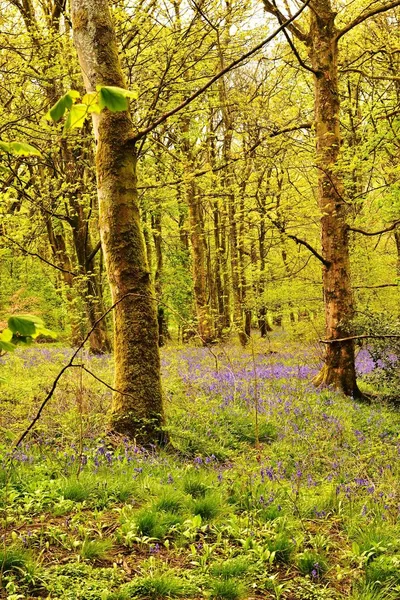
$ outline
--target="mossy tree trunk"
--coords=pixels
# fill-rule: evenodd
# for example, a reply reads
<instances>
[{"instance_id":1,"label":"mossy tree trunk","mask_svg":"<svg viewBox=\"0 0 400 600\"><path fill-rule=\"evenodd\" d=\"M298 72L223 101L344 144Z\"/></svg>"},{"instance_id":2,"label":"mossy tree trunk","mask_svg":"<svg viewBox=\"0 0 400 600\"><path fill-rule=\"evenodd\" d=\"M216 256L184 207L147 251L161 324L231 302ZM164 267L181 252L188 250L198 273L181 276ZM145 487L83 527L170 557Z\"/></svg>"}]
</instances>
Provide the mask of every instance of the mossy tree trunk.
<instances>
[{"instance_id":1,"label":"mossy tree trunk","mask_svg":"<svg viewBox=\"0 0 400 600\"><path fill-rule=\"evenodd\" d=\"M163 417L156 309L140 222L137 192L137 160L135 146L133 142L133 126L128 112L112 113L106 109L93 120L97 145L96 164L99 205L99 228L114 308L115 388L119 391L114 393L111 412L112 429L142 444L164 440L162 432ZM125 87L117 50L115 33L108 5L106 0L72 0L71 7L74 39L87 91L94 91L97 85Z\"/></svg>"},{"instance_id":2,"label":"mossy tree trunk","mask_svg":"<svg viewBox=\"0 0 400 600\"><path fill-rule=\"evenodd\" d=\"M313 3L309 41L309 53L314 71L315 126L316 142L316 157L318 172L318 199L321 212L321 229L322 255L325 261L323 268L323 283L326 329L326 336L330 343L326 345L323 369L315 378L316 385L331 385L349 395L356 397L360 395L356 380L354 350L354 340L339 342L333 340L351 336L351 324L354 310L350 274L350 264L346 201L344 197L344 188L337 166L341 142L339 116L340 105L338 83L338 54L337 31L335 24L335 13L329 0L318 0Z\"/></svg>"}]
</instances>

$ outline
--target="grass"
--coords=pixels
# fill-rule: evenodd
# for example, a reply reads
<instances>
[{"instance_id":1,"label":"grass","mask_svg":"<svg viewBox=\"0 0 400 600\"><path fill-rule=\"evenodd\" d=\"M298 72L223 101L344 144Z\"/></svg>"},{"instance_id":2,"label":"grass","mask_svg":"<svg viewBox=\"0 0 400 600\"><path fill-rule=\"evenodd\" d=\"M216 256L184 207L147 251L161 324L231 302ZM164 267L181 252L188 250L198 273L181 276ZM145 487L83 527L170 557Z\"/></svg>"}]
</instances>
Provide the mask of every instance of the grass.
<instances>
[{"instance_id":1,"label":"grass","mask_svg":"<svg viewBox=\"0 0 400 600\"><path fill-rule=\"evenodd\" d=\"M126 599L133 598L143 598L147 600L161 600L169 598L176 598L185 597L188 593L188 586L183 583L176 575L169 573L155 573L146 577L138 577L133 583L129 584L122 589L122 598Z\"/></svg>"},{"instance_id":2,"label":"grass","mask_svg":"<svg viewBox=\"0 0 400 600\"><path fill-rule=\"evenodd\" d=\"M111 540L107 539L97 539L93 540L85 539L80 550L80 556L84 559L91 561L98 561L105 560L107 556L112 548L113 544Z\"/></svg>"},{"instance_id":3,"label":"grass","mask_svg":"<svg viewBox=\"0 0 400 600\"><path fill-rule=\"evenodd\" d=\"M267 354L265 341L255 346L260 447L256 448L253 359L250 351L228 346L218 358L218 366L205 348L167 348L163 350L164 385L169 428L175 451L136 448L128 439L112 445L102 437L110 398L109 392L85 375L68 372L35 429L35 435L10 456L10 447L40 403L42 389L48 386L48 373L56 372L66 356L61 349L44 352L40 347L8 357L2 368L13 385L4 384L0 401L3 428L0 433L0 505L2 584L8 595L69 600L123 600L138 598L281 598L285 600L394 600L400 597L399 445L400 415L394 409L377 403L362 405L328 390L314 390L308 383L314 367L312 351L275 340L276 354ZM107 358L85 357L91 369L111 384L111 364ZM76 400L78 390L83 412L77 411Z\"/></svg>"},{"instance_id":4,"label":"grass","mask_svg":"<svg viewBox=\"0 0 400 600\"><path fill-rule=\"evenodd\" d=\"M233 579L225 579L221 580L218 580L214 582L210 591L210 598L217 600L240 600L246 596L246 589L244 585L240 583Z\"/></svg>"}]
</instances>

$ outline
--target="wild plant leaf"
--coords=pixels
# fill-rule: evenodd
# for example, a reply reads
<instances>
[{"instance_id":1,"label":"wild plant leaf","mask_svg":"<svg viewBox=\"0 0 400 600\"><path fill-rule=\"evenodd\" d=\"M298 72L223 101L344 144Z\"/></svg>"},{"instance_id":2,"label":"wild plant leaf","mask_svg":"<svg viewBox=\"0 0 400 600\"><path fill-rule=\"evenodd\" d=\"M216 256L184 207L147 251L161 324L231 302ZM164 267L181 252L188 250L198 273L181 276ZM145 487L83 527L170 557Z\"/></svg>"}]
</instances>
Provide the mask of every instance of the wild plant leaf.
<instances>
[{"instance_id":1,"label":"wild plant leaf","mask_svg":"<svg viewBox=\"0 0 400 600\"><path fill-rule=\"evenodd\" d=\"M31 145L24 142L19 142L15 141L11 142L0 142L0 149L10 154L18 156L42 156L39 150Z\"/></svg>"},{"instance_id":2,"label":"wild plant leaf","mask_svg":"<svg viewBox=\"0 0 400 600\"><path fill-rule=\"evenodd\" d=\"M101 109L106 108L113 112L120 112L128 109L128 98L135 99L137 98L137 92L113 86L98 86L99 98L99 105Z\"/></svg>"},{"instance_id":3,"label":"wild plant leaf","mask_svg":"<svg viewBox=\"0 0 400 600\"><path fill-rule=\"evenodd\" d=\"M64 131L82 127L89 113L88 110L88 106L84 104L73 104L68 114L67 119L64 126Z\"/></svg>"},{"instance_id":4,"label":"wild plant leaf","mask_svg":"<svg viewBox=\"0 0 400 600\"><path fill-rule=\"evenodd\" d=\"M79 92L74 90L70 90L55 103L49 111L46 116L46 118L55 122L59 121L63 116L66 111L71 108L75 100L80 96Z\"/></svg>"},{"instance_id":5,"label":"wild plant leaf","mask_svg":"<svg viewBox=\"0 0 400 600\"><path fill-rule=\"evenodd\" d=\"M36 331L36 325L34 321L30 318L25 316L13 316L8 319L8 327L14 335L17 335L22 337L35 335Z\"/></svg>"},{"instance_id":6,"label":"wild plant leaf","mask_svg":"<svg viewBox=\"0 0 400 600\"><path fill-rule=\"evenodd\" d=\"M0 341L0 351L10 352L15 350L15 345L9 342L8 342L1 340Z\"/></svg>"}]
</instances>

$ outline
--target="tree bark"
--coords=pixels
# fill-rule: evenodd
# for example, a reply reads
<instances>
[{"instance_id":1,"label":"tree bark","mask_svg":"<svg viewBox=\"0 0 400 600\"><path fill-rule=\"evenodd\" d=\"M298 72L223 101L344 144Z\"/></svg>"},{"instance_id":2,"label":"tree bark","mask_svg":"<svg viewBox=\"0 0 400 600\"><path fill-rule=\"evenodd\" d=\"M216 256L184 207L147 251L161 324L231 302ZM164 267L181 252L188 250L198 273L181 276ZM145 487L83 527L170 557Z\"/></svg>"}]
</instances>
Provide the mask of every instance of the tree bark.
<instances>
[{"instance_id":1,"label":"tree bark","mask_svg":"<svg viewBox=\"0 0 400 600\"><path fill-rule=\"evenodd\" d=\"M94 116L94 127L97 145L96 164L99 205L99 228L114 308L115 340L114 344L115 360L115 388L119 391L114 394L111 411L111 422L114 430L128 436L141 444L166 440L161 430L164 422L161 391L157 317L149 269L147 263L144 239L140 223L137 190L137 160L135 147L131 140L134 134L132 123L128 112L113 113L106 109L99 115ZM97 85L126 87L118 57L115 33L108 5L106 0L72 0L71 7L74 39L87 91L94 91Z\"/></svg>"},{"instance_id":2,"label":"tree bark","mask_svg":"<svg viewBox=\"0 0 400 600\"><path fill-rule=\"evenodd\" d=\"M326 329L326 338L330 340L351 336L351 322L354 310L350 274L348 227L346 223L346 207L343 184L337 169L337 164L340 148L340 132L339 115L340 105L338 85L338 48L336 39L335 16L330 0L316 0L311 11L311 26L309 40L309 54L315 74L314 79L316 157L318 173L318 199L321 212L321 227L322 255L326 262L323 268L323 283ZM314 380L316 385L330 385L350 396L356 397L361 396L356 381L354 347L354 339L349 341L328 344L326 349L323 368Z\"/></svg>"}]
</instances>

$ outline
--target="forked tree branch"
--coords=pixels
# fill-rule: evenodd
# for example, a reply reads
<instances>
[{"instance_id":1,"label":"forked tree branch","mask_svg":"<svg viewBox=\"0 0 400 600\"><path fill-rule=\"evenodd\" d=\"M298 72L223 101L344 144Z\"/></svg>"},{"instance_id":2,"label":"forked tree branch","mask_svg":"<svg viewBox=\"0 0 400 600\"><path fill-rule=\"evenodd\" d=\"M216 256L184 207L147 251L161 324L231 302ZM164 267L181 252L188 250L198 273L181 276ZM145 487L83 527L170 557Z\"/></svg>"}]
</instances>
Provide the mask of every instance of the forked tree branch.
<instances>
[{"instance_id":1,"label":"forked tree branch","mask_svg":"<svg viewBox=\"0 0 400 600\"><path fill-rule=\"evenodd\" d=\"M277 7L275 3L268 0L263 0L265 11L271 14L277 18L281 22L288 20L285 16ZM288 28L297 38L305 43L307 43L310 37L297 25L290 23L288 26Z\"/></svg>"},{"instance_id":2,"label":"forked tree branch","mask_svg":"<svg viewBox=\"0 0 400 600\"><path fill-rule=\"evenodd\" d=\"M136 142L141 139L171 117L184 109L216 82L226 74L255 54L276 37L282 31L297 19L297 18L309 4L311 0L307 0L297 12L283 23L268 37L239 58L233 61L214 76L205 84L188 97L181 103L152 122L149 126L138 132L132 137L132 141Z\"/></svg>"},{"instance_id":3,"label":"forked tree branch","mask_svg":"<svg viewBox=\"0 0 400 600\"><path fill-rule=\"evenodd\" d=\"M394 8L400 5L400 0L394 0L384 5L380 6L361 14L352 21L347 25L337 32L335 39L336 42L342 37L354 28L368 19L378 14L385 12Z\"/></svg>"}]
</instances>

